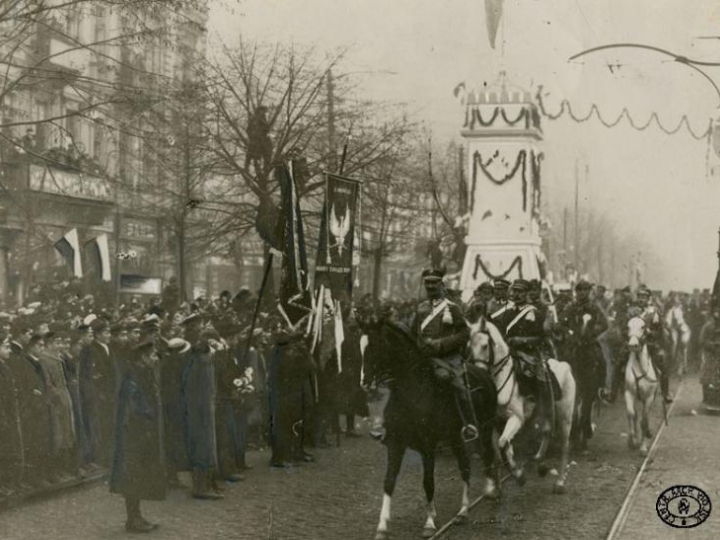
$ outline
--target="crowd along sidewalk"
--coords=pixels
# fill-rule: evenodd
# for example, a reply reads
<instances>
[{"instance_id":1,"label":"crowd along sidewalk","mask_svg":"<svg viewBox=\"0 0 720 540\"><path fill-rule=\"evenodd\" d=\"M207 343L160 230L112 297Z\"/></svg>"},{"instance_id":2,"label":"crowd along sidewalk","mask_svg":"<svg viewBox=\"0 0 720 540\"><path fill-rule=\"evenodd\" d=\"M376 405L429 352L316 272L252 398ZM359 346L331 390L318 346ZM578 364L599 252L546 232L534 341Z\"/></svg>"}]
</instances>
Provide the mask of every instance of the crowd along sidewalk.
<instances>
[{"instance_id":1,"label":"crowd along sidewalk","mask_svg":"<svg viewBox=\"0 0 720 540\"><path fill-rule=\"evenodd\" d=\"M720 416L704 414L702 410L702 390L697 376L686 378L676 399L668 425L661 435L654 455L650 459L633 497L625 523L616 538L623 540L708 539L720 538L720 468L717 461L720 456ZM675 486L694 486L706 493L714 507L706 521L692 528L676 528L665 523L656 510L658 499L664 491ZM698 506L690 499L698 493L694 490L678 490L677 493L690 494L681 505L687 505L691 514ZM670 508L676 512L680 497L670 504Z\"/></svg>"}]
</instances>

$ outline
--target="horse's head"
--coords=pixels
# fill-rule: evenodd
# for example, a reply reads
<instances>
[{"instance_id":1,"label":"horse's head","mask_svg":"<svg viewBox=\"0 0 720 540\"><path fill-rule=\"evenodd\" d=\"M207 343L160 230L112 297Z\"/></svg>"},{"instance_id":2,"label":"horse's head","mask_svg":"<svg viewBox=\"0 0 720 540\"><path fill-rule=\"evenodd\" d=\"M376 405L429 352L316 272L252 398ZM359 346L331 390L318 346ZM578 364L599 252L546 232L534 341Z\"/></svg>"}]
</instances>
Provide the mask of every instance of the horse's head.
<instances>
[{"instance_id":1,"label":"horse's head","mask_svg":"<svg viewBox=\"0 0 720 540\"><path fill-rule=\"evenodd\" d=\"M477 364L484 364L490 366L494 364L496 357L503 358L508 354L509 350L502 336L497 328L485 318L481 317L478 321L470 325L470 337L469 346L471 359Z\"/></svg>"},{"instance_id":2,"label":"horse's head","mask_svg":"<svg viewBox=\"0 0 720 540\"><path fill-rule=\"evenodd\" d=\"M421 356L416 343L409 331L403 324L386 317L379 317L366 326L369 343L373 344L371 352L366 359L368 370L376 382L385 382L396 378L413 365Z\"/></svg>"},{"instance_id":3,"label":"horse's head","mask_svg":"<svg viewBox=\"0 0 720 540\"><path fill-rule=\"evenodd\" d=\"M643 347L645 340L645 336L646 324L643 318L638 316L634 316L628 322L628 346L631 351L637 352Z\"/></svg>"}]
</instances>

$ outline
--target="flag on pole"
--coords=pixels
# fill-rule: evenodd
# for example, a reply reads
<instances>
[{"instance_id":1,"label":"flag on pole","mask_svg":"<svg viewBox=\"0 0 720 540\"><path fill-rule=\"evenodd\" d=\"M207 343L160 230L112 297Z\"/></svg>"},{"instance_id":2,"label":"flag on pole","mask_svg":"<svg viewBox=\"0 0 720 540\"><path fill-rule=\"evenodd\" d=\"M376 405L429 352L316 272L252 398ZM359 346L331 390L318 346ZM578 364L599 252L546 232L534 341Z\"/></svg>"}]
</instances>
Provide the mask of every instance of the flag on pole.
<instances>
[{"instance_id":1,"label":"flag on pole","mask_svg":"<svg viewBox=\"0 0 720 540\"><path fill-rule=\"evenodd\" d=\"M486 24L488 32L488 36L491 47L494 49L500 21L503 9L503 0L485 0L486 18Z\"/></svg>"},{"instance_id":2,"label":"flag on pole","mask_svg":"<svg viewBox=\"0 0 720 540\"><path fill-rule=\"evenodd\" d=\"M95 263L97 270L97 274L101 280L107 282L111 281L111 275L109 249L108 239L107 234L102 234L86 243L85 247L91 250L92 254L92 259Z\"/></svg>"},{"instance_id":3,"label":"flag on pole","mask_svg":"<svg viewBox=\"0 0 720 540\"><path fill-rule=\"evenodd\" d=\"M280 286L280 302L291 323L295 325L300 319L310 311L310 303L307 287L308 273L304 234L297 187L297 178L303 170L304 160L295 160L275 168L275 176L281 188L281 209L278 230L279 243L282 250L281 281Z\"/></svg>"},{"instance_id":4,"label":"flag on pole","mask_svg":"<svg viewBox=\"0 0 720 540\"><path fill-rule=\"evenodd\" d=\"M323 285L332 292L332 297L338 300L351 298L353 284L352 277L354 259L353 255L360 185L359 181L329 174L326 177L325 202L322 215L315 273L315 285Z\"/></svg>"},{"instance_id":5,"label":"flag on pole","mask_svg":"<svg viewBox=\"0 0 720 540\"><path fill-rule=\"evenodd\" d=\"M67 262L76 278L83 278L81 257L79 243L79 239L77 229L73 228L54 244L54 246Z\"/></svg>"}]
</instances>

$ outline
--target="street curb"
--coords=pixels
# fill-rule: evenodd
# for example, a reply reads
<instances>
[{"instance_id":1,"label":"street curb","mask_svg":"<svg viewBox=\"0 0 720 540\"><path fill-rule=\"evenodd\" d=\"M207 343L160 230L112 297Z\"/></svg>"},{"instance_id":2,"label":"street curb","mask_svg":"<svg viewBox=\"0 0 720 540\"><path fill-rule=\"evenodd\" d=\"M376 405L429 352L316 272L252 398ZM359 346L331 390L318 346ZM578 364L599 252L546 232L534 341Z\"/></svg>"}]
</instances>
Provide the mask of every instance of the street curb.
<instances>
[{"instance_id":1,"label":"street curb","mask_svg":"<svg viewBox=\"0 0 720 540\"><path fill-rule=\"evenodd\" d=\"M64 493L73 489L92 486L107 479L109 474L107 471L101 471L85 476L71 479L66 481L53 484L27 492L16 494L4 499L0 499L0 513L16 508L23 505L47 499Z\"/></svg>"}]
</instances>

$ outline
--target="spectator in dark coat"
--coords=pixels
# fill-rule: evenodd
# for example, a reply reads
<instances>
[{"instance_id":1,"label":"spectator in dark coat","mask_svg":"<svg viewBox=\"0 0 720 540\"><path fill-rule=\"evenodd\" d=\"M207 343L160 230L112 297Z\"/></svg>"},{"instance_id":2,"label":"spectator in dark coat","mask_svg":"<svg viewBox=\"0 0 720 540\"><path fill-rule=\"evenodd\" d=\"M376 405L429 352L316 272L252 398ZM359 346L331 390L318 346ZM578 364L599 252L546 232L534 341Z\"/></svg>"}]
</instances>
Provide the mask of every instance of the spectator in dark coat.
<instances>
[{"instance_id":1,"label":"spectator in dark coat","mask_svg":"<svg viewBox=\"0 0 720 540\"><path fill-rule=\"evenodd\" d=\"M106 467L110 466L113 434L113 426L115 410L116 378L116 369L113 363L113 358L110 353L109 345L111 334L107 321L103 319L96 319L92 324L93 342L81 350L80 367L80 391L82 407L82 414L85 424L86 434L90 449L89 462Z\"/></svg>"},{"instance_id":2,"label":"spectator in dark coat","mask_svg":"<svg viewBox=\"0 0 720 540\"><path fill-rule=\"evenodd\" d=\"M217 351L215 364L217 396L216 417L216 427L218 450L218 474L220 478L230 482L237 482L243 480L240 470L244 456L241 451L241 428L238 413L242 399L235 386L234 380L242 376L241 371L234 354L228 347L223 346L221 350ZM236 328L227 331L237 331Z\"/></svg>"},{"instance_id":3,"label":"spectator in dark coat","mask_svg":"<svg viewBox=\"0 0 720 540\"><path fill-rule=\"evenodd\" d=\"M125 496L127 516L126 530L130 532L148 532L158 527L142 518L140 508L140 500L163 500L166 495L166 483L163 440L163 422L160 396L159 361L152 341L146 341L137 346L128 359L118 395L114 451L110 480L110 491Z\"/></svg>"},{"instance_id":4,"label":"spectator in dark coat","mask_svg":"<svg viewBox=\"0 0 720 540\"><path fill-rule=\"evenodd\" d=\"M185 422L185 433L186 449L193 480L193 497L203 499L219 499L224 497L213 489L213 476L217 471L218 464L217 453L216 420L216 397L215 354L210 345L209 341L212 336L205 331L191 342L191 349L188 353L189 360L182 377L181 392L182 411ZM190 330L188 337L195 336L194 328L196 323L194 318L188 325Z\"/></svg>"},{"instance_id":5,"label":"spectator in dark coat","mask_svg":"<svg viewBox=\"0 0 720 540\"><path fill-rule=\"evenodd\" d=\"M180 338L173 338L168 341L167 350L161 357L161 395L163 408L165 449L168 484L171 488L183 488L177 473L188 468L185 444L183 415L181 405L181 385L183 373L188 361L190 346L188 342Z\"/></svg>"},{"instance_id":6,"label":"spectator in dark coat","mask_svg":"<svg viewBox=\"0 0 720 540\"><path fill-rule=\"evenodd\" d=\"M342 372L339 377L341 389L340 393L342 402L341 409L346 418L346 437L358 437L355 427L355 415L367 417L369 413L366 396L361 387L362 355L361 351L360 340L362 333L354 316L348 313L345 318L347 322L344 329L344 340L342 346Z\"/></svg>"},{"instance_id":7,"label":"spectator in dark coat","mask_svg":"<svg viewBox=\"0 0 720 540\"><path fill-rule=\"evenodd\" d=\"M14 376L11 370L10 361L12 352L10 343L6 334L0 334L0 498L13 493L18 489L21 481L23 456L22 439L20 428L20 420Z\"/></svg>"}]
</instances>

